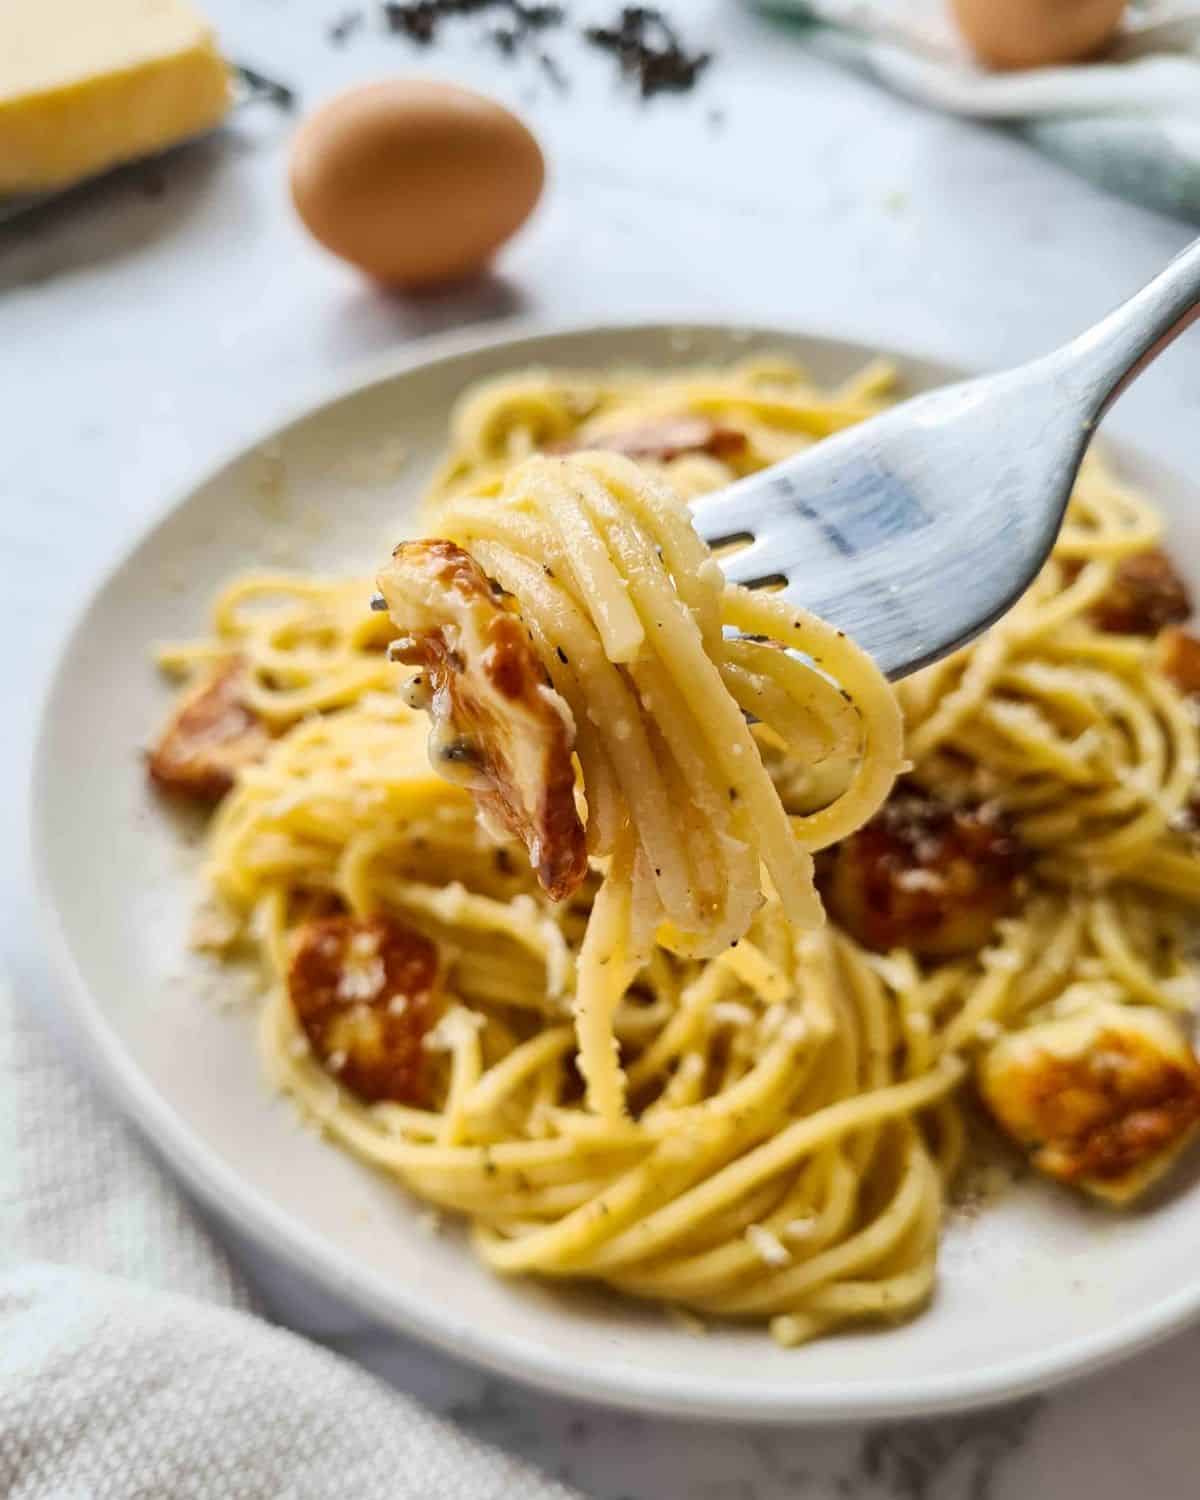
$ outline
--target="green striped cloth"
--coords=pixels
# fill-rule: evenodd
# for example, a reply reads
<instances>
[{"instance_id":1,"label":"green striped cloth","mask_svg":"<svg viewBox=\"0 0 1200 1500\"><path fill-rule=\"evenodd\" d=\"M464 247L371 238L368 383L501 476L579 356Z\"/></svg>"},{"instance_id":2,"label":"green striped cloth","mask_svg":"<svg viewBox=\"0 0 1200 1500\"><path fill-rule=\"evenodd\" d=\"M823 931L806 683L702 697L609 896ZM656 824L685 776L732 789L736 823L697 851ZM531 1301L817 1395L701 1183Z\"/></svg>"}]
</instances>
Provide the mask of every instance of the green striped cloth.
<instances>
[{"instance_id":1,"label":"green striped cloth","mask_svg":"<svg viewBox=\"0 0 1200 1500\"><path fill-rule=\"evenodd\" d=\"M798 36L812 48L870 76L899 93L946 112L1002 124L1100 186L1176 216L1200 222L1200 3L1172 4L1149 0L1131 8L1129 23L1115 47L1100 62L1011 73L990 73L975 66L954 32L940 0L752 0L759 8L793 20Z\"/></svg>"}]
</instances>

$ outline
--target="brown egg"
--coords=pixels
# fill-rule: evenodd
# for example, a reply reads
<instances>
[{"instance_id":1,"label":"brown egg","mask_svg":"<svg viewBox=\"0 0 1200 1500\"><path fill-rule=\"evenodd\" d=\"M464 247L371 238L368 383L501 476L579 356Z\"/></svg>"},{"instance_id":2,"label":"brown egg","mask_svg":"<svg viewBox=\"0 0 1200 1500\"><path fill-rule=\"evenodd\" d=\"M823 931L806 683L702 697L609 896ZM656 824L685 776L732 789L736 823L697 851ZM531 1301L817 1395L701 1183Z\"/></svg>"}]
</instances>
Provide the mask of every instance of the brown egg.
<instances>
[{"instance_id":1,"label":"brown egg","mask_svg":"<svg viewBox=\"0 0 1200 1500\"><path fill-rule=\"evenodd\" d=\"M981 62L997 69L1021 69L1074 62L1087 58L1104 47L1115 35L1126 7L1125 0L952 0L953 11L966 41Z\"/></svg>"},{"instance_id":2,"label":"brown egg","mask_svg":"<svg viewBox=\"0 0 1200 1500\"><path fill-rule=\"evenodd\" d=\"M433 81L393 80L353 88L320 107L298 130L291 153L290 182L294 203L307 228L328 249L385 283L413 290L453 282L478 271L527 218L540 196L545 167L538 143L522 122L496 102L462 87Z\"/></svg>"}]
</instances>

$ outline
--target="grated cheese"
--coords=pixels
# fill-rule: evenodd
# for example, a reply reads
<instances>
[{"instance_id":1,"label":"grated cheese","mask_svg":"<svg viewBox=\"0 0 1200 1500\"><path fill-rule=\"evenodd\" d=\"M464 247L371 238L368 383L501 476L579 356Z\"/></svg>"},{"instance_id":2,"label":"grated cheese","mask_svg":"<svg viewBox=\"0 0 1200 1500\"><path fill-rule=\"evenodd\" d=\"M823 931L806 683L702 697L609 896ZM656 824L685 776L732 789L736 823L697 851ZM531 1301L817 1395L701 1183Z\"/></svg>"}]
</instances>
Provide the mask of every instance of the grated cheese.
<instances>
[{"instance_id":1,"label":"grated cheese","mask_svg":"<svg viewBox=\"0 0 1200 1500\"><path fill-rule=\"evenodd\" d=\"M817 1225L816 1215L803 1215L791 1220L783 1226L783 1233L788 1239L801 1240L809 1237L815 1232Z\"/></svg>"},{"instance_id":2,"label":"grated cheese","mask_svg":"<svg viewBox=\"0 0 1200 1500\"><path fill-rule=\"evenodd\" d=\"M772 1268L779 1268L790 1264L792 1260L791 1252L779 1237L772 1231L762 1225L752 1224L745 1229L745 1238L764 1264Z\"/></svg>"},{"instance_id":3,"label":"grated cheese","mask_svg":"<svg viewBox=\"0 0 1200 1500\"><path fill-rule=\"evenodd\" d=\"M378 996L386 984L386 971L381 957L374 957L365 963L349 966L343 970L338 980L337 997L344 1001L368 1001Z\"/></svg>"}]
</instances>

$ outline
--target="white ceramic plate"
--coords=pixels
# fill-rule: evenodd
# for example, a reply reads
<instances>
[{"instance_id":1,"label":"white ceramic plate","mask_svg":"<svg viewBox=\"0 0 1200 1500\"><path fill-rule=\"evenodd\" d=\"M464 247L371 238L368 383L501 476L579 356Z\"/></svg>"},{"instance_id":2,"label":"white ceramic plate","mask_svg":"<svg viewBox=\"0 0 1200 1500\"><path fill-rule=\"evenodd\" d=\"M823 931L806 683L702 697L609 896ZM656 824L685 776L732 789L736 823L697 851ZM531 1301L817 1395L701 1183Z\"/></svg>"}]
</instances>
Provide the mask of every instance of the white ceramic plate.
<instances>
[{"instance_id":1,"label":"white ceramic plate","mask_svg":"<svg viewBox=\"0 0 1200 1500\"><path fill-rule=\"evenodd\" d=\"M875 351L781 332L657 326L444 341L338 395L217 468L168 511L99 587L68 643L44 709L33 791L33 850L52 943L74 1014L121 1101L194 1189L242 1229L386 1323L485 1365L552 1390L628 1407L706 1417L780 1421L851 1419L949 1411L1017 1395L1098 1367L1176 1328L1200 1306L1200 1191L1178 1191L1147 1213L1113 1218L1043 1184L1029 1184L946 1235L937 1296L927 1313L899 1329L844 1334L791 1352L775 1348L762 1330L715 1330L699 1341L654 1311L604 1295L490 1277L452 1231L432 1237L411 1198L297 1125L291 1108L264 1088L247 1008L218 1008L211 972L188 955L185 938L197 889L195 843L148 793L139 751L170 700L149 659L150 643L202 632L209 598L230 573L256 563L367 572L404 533L444 436L451 401L479 377L527 365L669 367L773 346L795 354L823 383L847 376ZM1200 559L1200 491L1121 449L1121 467L1170 510L1178 555ZM954 378L962 372L899 357L910 389Z\"/></svg>"}]
</instances>

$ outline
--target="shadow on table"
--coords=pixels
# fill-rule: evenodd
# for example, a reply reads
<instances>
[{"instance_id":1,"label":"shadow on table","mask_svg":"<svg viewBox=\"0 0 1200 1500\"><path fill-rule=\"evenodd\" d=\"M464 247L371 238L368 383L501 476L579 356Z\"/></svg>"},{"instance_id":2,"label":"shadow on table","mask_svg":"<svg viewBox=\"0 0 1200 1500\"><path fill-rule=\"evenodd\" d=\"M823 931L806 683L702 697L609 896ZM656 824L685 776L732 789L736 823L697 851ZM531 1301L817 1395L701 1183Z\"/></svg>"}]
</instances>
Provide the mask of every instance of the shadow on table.
<instances>
[{"instance_id":1,"label":"shadow on table","mask_svg":"<svg viewBox=\"0 0 1200 1500\"><path fill-rule=\"evenodd\" d=\"M417 295L407 294L368 282L347 268L346 286L341 295L329 295L311 310L318 337L331 362L359 359L403 347L413 340L478 324L513 318L527 312L527 300L518 285L496 272L488 272L467 281Z\"/></svg>"},{"instance_id":2,"label":"shadow on table","mask_svg":"<svg viewBox=\"0 0 1200 1500\"><path fill-rule=\"evenodd\" d=\"M237 143L225 133L219 132L149 159L119 168L35 204L12 217L0 219L0 292L42 283L136 252L149 244L180 233L193 215L210 207L217 192L227 199L231 189L230 177L219 169ZM222 213L236 214L236 204L223 203Z\"/></svg>"}]
</instances>

